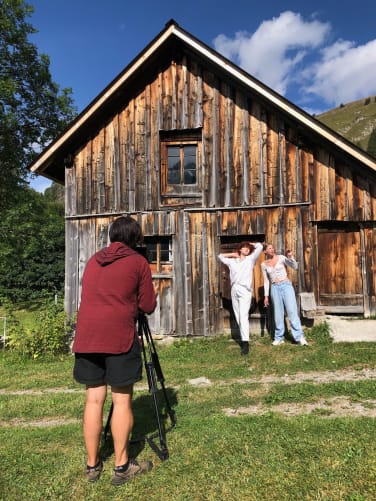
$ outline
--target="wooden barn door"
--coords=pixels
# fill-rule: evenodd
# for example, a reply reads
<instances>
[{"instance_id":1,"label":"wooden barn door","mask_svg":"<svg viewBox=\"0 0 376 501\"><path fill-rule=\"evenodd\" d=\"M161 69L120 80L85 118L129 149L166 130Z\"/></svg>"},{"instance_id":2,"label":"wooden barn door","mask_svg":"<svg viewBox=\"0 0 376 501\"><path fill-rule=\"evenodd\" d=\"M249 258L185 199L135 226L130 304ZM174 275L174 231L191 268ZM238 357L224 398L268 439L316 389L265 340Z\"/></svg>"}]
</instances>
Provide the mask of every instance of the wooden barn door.
<instances>
[{"instance_id":1,"label":"wooden barn door","mask_svg":"<svg viewBox=\"0 0 376 501\"><path fill-rule=\"evenodd\" d=\"M225 329L235 329L237 328L235 320L233 316L231 300L231 286L228 267L222 264L221 265L221 284L220 286L224 316L223 320ZM260 305L263 299L263 279L260 265L264 258L264 253L261 254L253 271L252 298L250 313L260 313ZM265 235L239 235L237 236L222 236L220 250L221 253L233 252L241 242L246 241L251 242L263 242L265 239Z\"/></svg>"},{"instance_id":2,"label":"wooden barn door","mask_svg":"<svg viewBox=\"0 0 376 501\"><path fill-rule=\"evenodd\" d=\"M340 313L363 313L364 309L363 304L363 283L362 279L361 240L361 234L359 228L351 226L337 228L318 228L318 247L317 251L318 259L318 290L319 306L324 307L327 312Z\"/></svg>"}]
</instances>

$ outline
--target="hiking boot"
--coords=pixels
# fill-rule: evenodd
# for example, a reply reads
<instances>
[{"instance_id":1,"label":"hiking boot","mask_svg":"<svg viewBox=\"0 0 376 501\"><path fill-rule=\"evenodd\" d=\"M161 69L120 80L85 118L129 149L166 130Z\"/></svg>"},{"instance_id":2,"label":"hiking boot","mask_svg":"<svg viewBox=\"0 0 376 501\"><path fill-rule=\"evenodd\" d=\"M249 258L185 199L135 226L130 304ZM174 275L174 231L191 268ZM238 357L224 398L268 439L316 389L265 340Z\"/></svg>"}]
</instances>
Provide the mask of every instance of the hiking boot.
<instances>
[{"instance_id":1,"label":"hiking boot","mask_svg":"<svg viewBox=\"0 0 376 501\"><path fill-rule=\"evenodd\" d=\"M308 343L304 336L301 336L300 341L299 339L298 343L303 346L307 346L308 344Z\"/></svg>"},{"instance_id":2,"label":"hiking boot","mask_svg":"<svg viewBox=\"0 0 376 501\"><path fill-rule=\"evenodd\" d=\"M280 340L274 340L272 343L273 346L277 346L283 344L284 344L284 340L282 339L278 339Z\"/></svg>"},{"instance_id":3,"label":"hiking boot","mask_svg":"<svg viewBox=\"0 0 376 501\"><path fill-rule=\"evenodd\" d=\"M97 465L93 466L95 467L86 466L86 476L88 481L91 482L96 482L99 478L103 469L103 462L100 460Z\"/></svg>"},{"instance_id":4,"label":"hiking boot","mask_svg":"<svg viewBox=\"0 0 376 501\"><path fill-rule=\"evenodd\" d=\"M124 472L118 471L115 467L113 476L111 482L111 484L116 486L121 485L126 482L130 479L135 476L140 475L152 469L153 465L151 461L144 461L139 463L134 460L129 460L128 469Z\"/></svg>"},{"instance_id":5,"label":"hiking boot","mask_svg":"<svg viewBox=\"0 0 376 501\"><path fill-rule=\"evenodd\" d=\"M245 341L247 342L242 342L241 354L243 355L247 355L249 352L249 342Z\"/></svg>"}]
</instances>

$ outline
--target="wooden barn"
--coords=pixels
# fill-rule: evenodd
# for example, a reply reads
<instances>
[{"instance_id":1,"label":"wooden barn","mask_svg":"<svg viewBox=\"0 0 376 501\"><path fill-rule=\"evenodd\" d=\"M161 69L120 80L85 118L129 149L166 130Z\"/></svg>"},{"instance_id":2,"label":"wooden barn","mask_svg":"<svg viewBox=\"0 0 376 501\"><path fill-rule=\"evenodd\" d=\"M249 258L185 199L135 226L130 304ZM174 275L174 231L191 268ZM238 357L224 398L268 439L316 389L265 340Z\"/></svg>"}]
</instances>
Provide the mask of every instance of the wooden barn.
<instances>
[{"instance_id":1,"label":"wooden barn","mask_svg":"<svg viewBox=\"0 0 376 501\"><path fill-rule=\"evenodd\" d=\"M158 308L149 320L153 332L177 335L210 335L228 330L231 322L227 272L217 259L218 253L244 240L270 242L281 252L291 248L300 264L299 270L291 275L300 302L302 317L312 317L317 312L375 315L376 311L376 160L238 67L183 29L174 21L170 21L163 30L103 91L39 157L31 167L32 171L65 185L66 201L66 310L73 314L79 305L82 273L88 259L94 252L108 243L108 226L118 216L126 213L137 219L142 227L154 280L159 286ZM263 323L261 270L256 266L254 280L255 302L252 317Z\"/></svg>"}]
</instances>

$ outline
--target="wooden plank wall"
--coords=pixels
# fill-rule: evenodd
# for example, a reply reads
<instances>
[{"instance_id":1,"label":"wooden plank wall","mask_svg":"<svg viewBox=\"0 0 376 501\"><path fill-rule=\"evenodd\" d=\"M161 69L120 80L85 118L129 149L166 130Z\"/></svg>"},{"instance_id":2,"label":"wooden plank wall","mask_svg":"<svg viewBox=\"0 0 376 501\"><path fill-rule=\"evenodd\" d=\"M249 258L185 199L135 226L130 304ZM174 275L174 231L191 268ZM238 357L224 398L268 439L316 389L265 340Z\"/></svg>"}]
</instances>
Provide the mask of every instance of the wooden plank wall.
<instances>
[{"instance_id":1,"label":"wooden plank wall","mask_svg":"<svg viewBox=\"0 0 376 501\"><path fill-rule=\"evenodd\" d=\"M373 227L365 228L364 230L366 243L365 248L365 268L368 274L368 279L367 283L368 287L365 293L368 299L367 303L367 309L366 313L369 315L371 314L375 315L376 311L376 225Z\"/></svg>"},{"instance_id":2,"label":"wooden plank wall","mask_svg":"<svg viewBox=\"0 0 376 501\"><path fill-rule=\"evenodd\" d=\"M220 332L223 327L223 317L217 313L222 309L220 282L220 263L217 257L220 251L221 237L241 235L264 235L266 239L282 251L288 248L292 249L297 259L302 265L298 272L290 271L289 274L297 293L301 290L310 290L310 275L306 273L303 264L308 261L308 270L311 265L311 253L305 253L305 249L311 247L311 233L304 230L303 225L307 220L309 212L309 207L292 207L286 210L275 208L271 210L258 209L250 210L245 209L239 210L195 211L189 213L190 231L190 252L192 292L193 329L191 333L195 335L202 335ZM260 301L263 287L261 271L257 265L255 271L255 290L256 302Z\"/></svg>"},{"instance_id":3,"label":"wooden plank wall","mask_svg":"<svg viewBox=\"0 0 376 501\"><path fill-rule=\"evenodd\" d=\"M190 333L209 332L220 327L220 320L214 315L219 306L219 271L215 256L222 235L263 234L280 251L291 247L302 265L295 280L297 290L314 291L316 272L312 257L313 247L317 241L313 224L322 221L376 221L376 175L326 148L324 144L313 143L309 131L304 132L271 107L264 104L243 88L204 67L190 55L184 55L152 77L140 92L104 121L76 154L73 168L66 171L67 252L67 302L71 311L79 294L79 282L82 265L90 251L104 241L103 232L113 214L128 213L137 214L146 235L174 235L173 248L175 258L174 307L176 312L184 305L183 314L176 314L174 328ZM202 128L201 171L202 197L189 202L190 207L195 204L203 210L184 213L187 200L183 198L172 208L162 204L160 194L160 162L159 131ZM374 271L375 255L375 229L365 231L368 265ZM371 300L375 303L375 274L369 276Z\"/></svg>"},{"instance_id":4,"label":"wooden plank wall","mask_svg":"<svg viewBox=\"0 0 376 501\"><path fill-rule=\"evenodd\" d=\"M96 217L73 219L66 219L66 252L65 295L65 307L70 317L77 309L79 304L81 293L81 285L83 272L88 260L95 252L109 244L108 231L110 224L117 216ZM157 212L150 212L131 214L139 223L145 236L164 235L173 235L176 231L175 212L169 211L161 211ZM160 299L159 308L169 311L171 298L165 296L163 282L160 286ZM167 331L171 330L169 317L166 314L159 324Z\"/></svg>"},{"instance_id":5,"label":"wooden plank wall","mask_svg":"<svg viewBox=\"0 0 376 501\"><path fill-rule=\"evenodd\" d=\"M203 68L185 55L179 63L175 62L161 72L136 96L108 120L75 156L75 173L67 178L67 215L158 210L160 206L160 172L159 131L202 127L202 198L196 203L205 207L236 207L313 202L313 220L376 220L375 180L359 171L359 166L348 164L325 149L311 144L308 133L303 142L292 125L285 122L281 116L264 106L252 96L246 95L243 90L223 81L215 74Z\"/></svg>"}]
</instances>

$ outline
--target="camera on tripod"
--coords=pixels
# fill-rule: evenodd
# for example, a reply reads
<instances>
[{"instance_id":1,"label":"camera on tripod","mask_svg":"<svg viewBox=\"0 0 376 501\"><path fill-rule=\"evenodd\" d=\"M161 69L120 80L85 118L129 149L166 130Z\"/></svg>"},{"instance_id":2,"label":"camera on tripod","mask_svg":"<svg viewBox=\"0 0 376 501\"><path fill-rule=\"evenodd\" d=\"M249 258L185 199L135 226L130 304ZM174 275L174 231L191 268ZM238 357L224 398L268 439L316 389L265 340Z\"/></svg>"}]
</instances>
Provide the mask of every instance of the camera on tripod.
<instances>
[{"instance_id":1,"label":"camera on tripod","mask_svg":"<svg viewBox=\"0 0 376 501\"><path fill-rule=\"evenodd\" d=\"M137 333L141 341L143 360L148 382L149 392L151 393L158 429L156 433L143 438L157 454L162 461L168 459L169 453L167 445L166 434L169 431L176 425L176 420L175 413L170 404L164 383L164 378L159 359L151 333L148 321L146 315L140 311L137 321L138 326ZM162 393L167 413L170 419L170 426L167 430L162 422L159 408L158 395L158 382ZM110 426L111 419L113 411L113 403L111 406L105 427L103 431L103 444L105 443ZM159 438L159 447L154 440L155 438Z\"/></svg>"}]
</instances>

